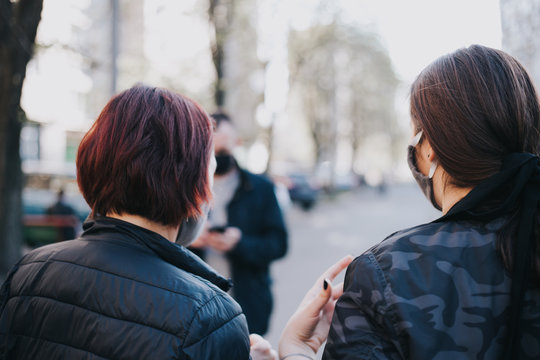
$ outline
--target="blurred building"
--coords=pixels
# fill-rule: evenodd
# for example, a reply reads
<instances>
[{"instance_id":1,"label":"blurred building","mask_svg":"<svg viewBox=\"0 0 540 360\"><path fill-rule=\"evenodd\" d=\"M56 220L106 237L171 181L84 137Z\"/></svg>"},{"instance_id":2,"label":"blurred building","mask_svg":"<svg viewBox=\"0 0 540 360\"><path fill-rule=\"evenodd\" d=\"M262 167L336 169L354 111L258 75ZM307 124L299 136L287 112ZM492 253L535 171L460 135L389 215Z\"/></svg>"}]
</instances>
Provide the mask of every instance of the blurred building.
<instances>
[{"instance_id":1,"label":"blurred building","mask_svg":"<svg viewBox=\"0 0 540 360\"><path fill-rule=\"evenodd\" d=\"M74 166L78 144L108 99L122 87L131 85L134 81L130 74L144 74L143 39L143 1L132 2L124 0L92 0L77 2L66 0L45 0L37 36L35 54L28 66L21 102L27 118L21 134L21 153L24 172L48 172L74 175Z\"/></svg>"},{"instance_id":2,"label":"blurred building","mask_svg":"<svg viewBox=\"0 0 540 360\"><path fill-rule=\"evenodd\" d=\"M44 6L36 40L36 52L28 67L21 103L28 119L22 131L21 152L25 171L49 170L73 173L77 148L83 136L111 96L139 82L170 88L197 100L210 112L215 110L212 91L216 75L212 60L210 45L213 34L209 23L207 3L196 1L162 0L158 1L90 0L75 2L67 0L44 0ZM239 1L234 9L234 27L230 29L225 46L227 54L224 60L225 75L228 86L225 108L236 121L245 145L250 147L259 140L260 128L256 119L256 110L263 101L265 88L265 63L270 63L272 56L261 57L258 50L259 35L256 30L258 17L257 4L250 1ZM246 160L251 153L247 152L240 157Z\"/></svg>"},{"instance_id":3,"label":"blurred building","mask_svg":"<svg viewBox=\"0 0 540 360\"><path fill-rule=\"evenodd\" d=\"M385 169L393 165L394 150L403 148L396 140L400 135L394 119L394 74L385 49L370 44L370 39L361 34L366 30L349 23L324 47L313 43L313 51L300 54L301 63L319 63L321 57L330 62L314 68L305 67L302 78L291 71L291 29L305 30L307 39L311 38L309 29L317 31L317 23L326 24L341 17L316 6L304 9L306 2L297 3L280 0L224 0L216 2L220 5L219 14L231 16L230 25L220 34L224 36L223 79L227 92L223 106L236 122L243 142L236 154L242 165L255 172L264 172L271 163L271 172L286 173L300 169L308 172L318 167L330 177L335 171L346 176L353 170L379 166ZM78 144L109 98L114 94L139 82L173 89L194 99L210 112L215 111L214 90L216 76L211 47L216 34L210 21L208 2L193 0L84 0L75 2L67 0L44 0L42 20L38 29L36 54L29 64L21 102L27 118L22 134L21 152L25 171L45 168L74 174ZM328 130L323 129L317 133L332 138L326 149L314 140L313 127L308 126L309 110L322 119ZM299 96L306 93L305 87L294 90L290 86L309 80L326 102L312 99L321 111L301 100ZM306 21L294 21L293 16L312 14ZM381 81L382 74L390 80Z\"/></svg>"},{"instance_id":4,"label":"blurred building","mask_svg":"<svg viewBox=\"0 0 540 360\"><path fill-rule=\"evenodd\" d=\"M170 88L194 98L211 112L213 96L211 90L215 78L209 44L210 33L205 2L194 1L160 0L131 1L127 0L87 0L74 2L67 0L44 0L42 18L38 30L35 55L28 66L21 103L27 119L21 135L21 154L25 171L41 167L57 171L61 169L74 173L74 165L78 144L111 96L139 82Z\"/></svg>"},{"instance_id":5,"label":"blurred building","mask_svg":"<svg viewBox=\"0 0 540 360\"><path fill-rule=\"evenodd\" d=\"M502 43L503 49L515 57L526 67L533 79L537 88L540 88L540 40L536 37L540 31L540 0L500 0L500 4L502 31Z\"/></svg>"}]
</instances>

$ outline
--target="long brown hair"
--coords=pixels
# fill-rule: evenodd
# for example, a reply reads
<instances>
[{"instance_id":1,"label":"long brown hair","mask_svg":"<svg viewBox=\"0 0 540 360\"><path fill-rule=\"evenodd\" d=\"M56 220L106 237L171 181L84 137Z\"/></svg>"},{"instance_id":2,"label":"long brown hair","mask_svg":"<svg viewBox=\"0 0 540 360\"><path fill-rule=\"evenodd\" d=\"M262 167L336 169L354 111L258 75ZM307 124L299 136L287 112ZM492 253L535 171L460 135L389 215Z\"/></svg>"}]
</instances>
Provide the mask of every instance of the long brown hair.
<instances>
[{"instance_id":1,"label":"long brown hair","mask_svg":"<svg viewBox=\"0 0 540 360\"><path fill-rule=\"evenodd\" d=\"M506 155L513 152L539 154L540 146L540 106L536 92L528 73L518 61L502 51L478 45L473 45L437 59L420 74L411 87L411 116L415 126L423 131L437 156L440 164L449 176L448 182L459 187L474 187L489 177L499 172ZM497 247L505 267L509 272L513 267L513 241L516 231L516 222L520 209L518 205L509 216L508 221L498 234ZM535 254L532 261L533 276L537 283L540 278L540 256L538 252L540 248L540 220L537 214Z\"/></svg>"}]
</instances>

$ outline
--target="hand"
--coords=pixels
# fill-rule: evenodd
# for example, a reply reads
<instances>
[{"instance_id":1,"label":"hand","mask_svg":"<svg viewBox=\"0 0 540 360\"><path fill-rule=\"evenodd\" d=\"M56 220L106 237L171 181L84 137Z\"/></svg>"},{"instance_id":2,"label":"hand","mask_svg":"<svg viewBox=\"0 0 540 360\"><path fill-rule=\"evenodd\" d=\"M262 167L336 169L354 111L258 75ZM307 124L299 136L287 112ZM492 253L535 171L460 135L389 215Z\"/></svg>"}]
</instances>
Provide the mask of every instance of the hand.
<instances>
[{"instance_id":1,"label":"hand","mask_svg":"<svg viewBox=\"0 0 540 360\"><path fill-rule=\"evenodd\" d=\"M319 277L313 286L307 293L294 314L290 318L281 335L279 346L279 353L280 357L290 354L299 353L314 357L322 344L326 341L336 301L343 292L343 282L332 288L331 281L351 263L354 257L347 255L329 268Z\"/></svg>"},{"instance_id":2,"label":"hand","mask_svg":"<svg viewBox=\"0 0 540 360\"><path fill-rule=\"evenodd\" d=\"M270 343L258 334L250 334L250 353L252 360L278 360L277 352L273 349Z\"/></svg>"},{"instance_id":3,"label":"hand","mask_svg":"<svg viewBox=\"0 0 540 360\"><path fill-rule=\"evenodd\" d=\"M235 227L227 227L223 233L213 232L209 232L207 240L207 245L219 251L225 252L229 251L234 248L241 238L242 234L241 230Z\"/></svg>"}]
</instances>

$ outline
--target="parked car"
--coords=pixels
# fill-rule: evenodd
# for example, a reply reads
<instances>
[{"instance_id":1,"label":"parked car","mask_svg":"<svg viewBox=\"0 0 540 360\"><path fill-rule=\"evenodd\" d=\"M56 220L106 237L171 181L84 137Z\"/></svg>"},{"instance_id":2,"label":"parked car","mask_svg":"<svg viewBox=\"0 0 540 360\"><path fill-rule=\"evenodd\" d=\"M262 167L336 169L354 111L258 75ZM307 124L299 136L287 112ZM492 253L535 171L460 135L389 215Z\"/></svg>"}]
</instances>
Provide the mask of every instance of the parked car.
<instances>
[{"instance_id":1,"label":"parked car","mask_svg":"<svg viewBox=\"0 0 540 360\"><path fill-rule=\"evenodd\" d=\"M320 189L304 174L292 174L288 176L289 180L288 188L290 197L292 202L298 204L305 210L309 210L317 203L319 196Z\"/></svg>"}]
</instances>

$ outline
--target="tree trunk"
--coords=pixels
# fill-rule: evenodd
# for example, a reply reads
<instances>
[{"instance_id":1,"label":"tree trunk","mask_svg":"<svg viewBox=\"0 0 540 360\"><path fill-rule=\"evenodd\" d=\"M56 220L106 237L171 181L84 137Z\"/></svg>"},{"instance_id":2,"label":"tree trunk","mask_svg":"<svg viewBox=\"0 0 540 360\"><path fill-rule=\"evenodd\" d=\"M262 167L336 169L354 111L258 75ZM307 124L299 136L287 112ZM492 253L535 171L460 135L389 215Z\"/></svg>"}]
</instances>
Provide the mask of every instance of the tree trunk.
<instances>
[{"instance_id":1,"label":"tree trunk","mask_svg":"<svg viewBox=\"0 0 540 360\"><path fill-rule=\"evenodd\" d=\"M214 100L217 108L221 108L225 105L226 87L224 81L225 76L224 71L224 51L225 43L231 27L233 12L234 0L210 0L208 12L209 17L209 21L213 28L214 32L214 38L211 43L212 58L216 73L216 79L214 89Z\"/></svg>"},{"instance_id":2,"label":"tree trunk","mask_svg":"<svg viewBox=\"0 0 540 360\"><path fill-rule=\"evenodd\" d=\"M20 258L22 241L21 223L22 205L21 197L22 185L22 175L19 148L21 125L19 118L20 112L20 100L23 82L26 72L26 66L32 55L38 25L41 18L42 0L21 0L13 2L9 0L0 0L0 167L0 277L4 277L8 270Z\"/></svg>"}]
</instances>

